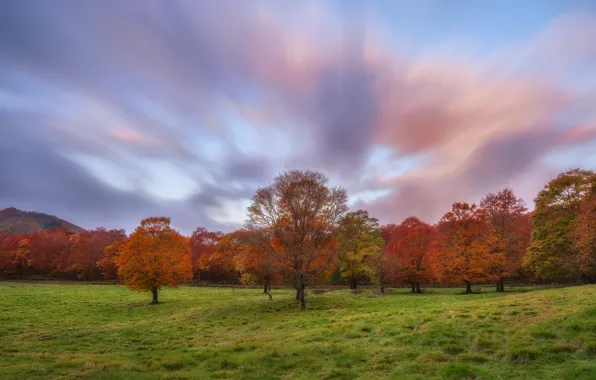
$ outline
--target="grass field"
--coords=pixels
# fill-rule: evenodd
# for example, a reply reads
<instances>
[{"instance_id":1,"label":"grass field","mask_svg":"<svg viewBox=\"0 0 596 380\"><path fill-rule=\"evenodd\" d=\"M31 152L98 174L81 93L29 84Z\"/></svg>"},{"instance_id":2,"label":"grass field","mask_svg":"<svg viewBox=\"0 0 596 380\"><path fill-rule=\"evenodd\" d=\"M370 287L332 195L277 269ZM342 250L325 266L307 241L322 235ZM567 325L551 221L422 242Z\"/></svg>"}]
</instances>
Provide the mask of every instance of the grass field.
<instances>
[{"instance_id":1,"label":"grass field","mask_svg":"<svg viewBox=\"0 0 596 380\"><path fill-rule=\"evenodd\" d=\"M394 289L383 297L372 297L370 290L358 295L342 290L307 296L307 311L300 313L290 290L274 290L272 302L257 289L204 288L188 287L162 291L160 305L149 306L149 294L134 293L121 286L0 283L0 379L201 379L218 378L269 379L384 379L509 379L513 378L568 379L596 379L596 285L553 289L523 288L499 294L487 288L481 294L461 295L462 289L428 289L425 295L410 295L406 289Z\"/></svg>"}]
</instances>

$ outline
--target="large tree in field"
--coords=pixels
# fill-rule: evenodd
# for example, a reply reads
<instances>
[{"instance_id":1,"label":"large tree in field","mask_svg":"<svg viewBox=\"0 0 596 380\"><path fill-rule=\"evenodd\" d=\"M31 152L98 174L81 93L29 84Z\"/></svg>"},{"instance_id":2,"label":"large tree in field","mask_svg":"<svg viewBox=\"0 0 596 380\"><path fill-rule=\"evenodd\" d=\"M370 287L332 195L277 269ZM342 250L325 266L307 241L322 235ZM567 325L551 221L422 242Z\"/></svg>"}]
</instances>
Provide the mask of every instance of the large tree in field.
<instances>
[{"instance_id":1,"label":"large tree in field","mask_svg":"<svg viewBox=\"0 0 596 380\"><path fill-rule=\"evenodd\" d=\"M328 179L323 174L312 171L292 170L279 175L270 186L260 189L256 192L248 209L248 224L250 228L266 231L269 235L271 245L276 248L273 253L285 270L292 284L295 288L301 305L301 310L305 310L305 289L309 282L326 270L334 258L334 232L338 221L347 210L347 195L344 189L327 186Z\"/></svg>"},{"instance_id":2,"label":"large tree in field","mask_svg":"<svg viewBox=\"0 0 596 380\"><path fill-rule=\"evenodd\" d=\"M192 279L192 268L190 248L185 237L170 227L170 218L164 217L151 217L143 220L123 245L117 255L116 262L118 269L118 276L131 290L148 291L152 293L152 304L158 303L158 290L163 287L176 287L180 282Z\"/></svg>"},{"instance_id":3,"label":"large tree in field","mask_svg":"<svg viewBox=\"0 0 596 380\"><path fill-rule=\"evenodd\" d=\"M530 246L524 263L529 267L538 278L545 279L571 279L580 278L582 271L580 267L581 258L577 249L576 236L577 221L583 204L593 195L596 184L596 177L593 171L573 169L561 174L546 185L539 193L535 200L535 209L533 213L533 227Z\"/></svg>"},{"instance_id":4,"label":"large tree in field","mask_svg":"<svg viewBox=\"0 0 596 380\"><path fill-rule=\"evenodd\" d=\"M480 207L486 212L490 224L495 235L493 240L492 253L501 255L505 260L496 260L493 270L496 277L496 288L497 292L504 292L504 279L516 275L521 267L529 243L530 233L530 225L526 207L524 202L521 198L517 198L510 189L505 189L499 192L487 194L480 202Z\"/></svg>"},{"instance_id":5,"label":"large tree in field","mask_svg":"<svg viewBox=\"0 0 596 380\"><path fill-rule=\"evenodd\" d=\"M433 276L430 266L431 260L430 256L435 234L433 227L415 217L411 217L404 220L400 225L393 228L386 250L387 255L394 259L394 278L401 282L404 281L410 284L412 289L412 293L421 293L420 284L431 280Z\"/></svg>"},{"instance_id":6,"label":"large tree in field","mask_svg":"<svg viewBox=\"0 0 596 380\"><path fill-rule=\"evenodd\" d=\"M375 279L376 265L384 244L379 228L378 220L369 216L368 211L362 210L348 213L339 221L339 225L336 232L336 243L340 264L340 273L349 283L351 289L356 289L358 282L364 279Z\"/></svg>"},{"instance_id":7,"label":"large tree in field","mask_svg":"<svg viewBox=\"0 0 596 380\"><path fill-rule=\"evenodd\" d=\"M503 260L502 254L492 254L491 248L494 244L491 240L495 238L486 213L474 204L462 203L457 202L452 205L452 210L446 213L439 222L437 226L438 233L436 246L433 250L432 261L433 273L442 281L452 283L464 283L466 287L466 293L471 293L471 284L485 281L492 278L491 269L496 266L496 262Z\"/></svg>"}]
</instances>

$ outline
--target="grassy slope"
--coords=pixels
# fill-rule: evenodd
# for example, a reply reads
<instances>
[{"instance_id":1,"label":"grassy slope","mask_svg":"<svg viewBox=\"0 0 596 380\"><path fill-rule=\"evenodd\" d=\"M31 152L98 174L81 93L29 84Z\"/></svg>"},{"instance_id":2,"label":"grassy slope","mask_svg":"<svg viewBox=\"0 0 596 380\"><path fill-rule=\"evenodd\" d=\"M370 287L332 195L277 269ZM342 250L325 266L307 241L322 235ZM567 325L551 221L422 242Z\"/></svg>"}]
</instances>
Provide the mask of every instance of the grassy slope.
<instances>
[{"instance_id":1,"label":"grassy slope","mask_svg":"<svg viewBox=\"0 0 596 380\"><path fill-rule=\"evenodd\" d=\"M290 291L275 291L272 303L258 290L247 289L181 288L162 292L160 305L148 306L149 295L130 292L125 287L113 286L0 283L0 378L52 379L94 379L233 378L262 379L363 378L428 379L474 377L488 379L528 378L557 379L596 379L596 285L558 289L528 289L524 292L491 293L460 295L461 289L430 289L427 295L409 295L405 290L396 290L382 298L340 291L308 296L308 311L298 312Z\"/></svg>"}]
</instances>

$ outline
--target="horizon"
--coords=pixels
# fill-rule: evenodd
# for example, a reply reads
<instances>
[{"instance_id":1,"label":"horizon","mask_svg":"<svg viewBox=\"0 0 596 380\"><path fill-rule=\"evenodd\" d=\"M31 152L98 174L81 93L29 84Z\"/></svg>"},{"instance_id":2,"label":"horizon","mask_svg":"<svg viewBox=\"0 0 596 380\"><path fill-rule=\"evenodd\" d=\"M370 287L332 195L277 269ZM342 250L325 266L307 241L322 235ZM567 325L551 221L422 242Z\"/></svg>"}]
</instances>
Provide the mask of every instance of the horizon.
<instances>
[{"instance_id":1,"label":"horizon","mask_svg":"<svg viewBox=\"0 0 596 380\"><path fill-rule=\"evenodd\" d=\"M331 183L347 189L352 210L366 209L383 224L398 223L412 215L433 224L457 201L476 203L486 194L510 187L532 211L534 197L547 182L569 168L596 169L596 46L585 36L596 35L596 3L588 1L539 1L486 3L451 1L286 2L266 3L259 1L204 3L169 1L86 2L1 1L0 6L0 129L0 207L51 214L89 230L100 226L132 231L144 217L160 215L171 217L173 226L187 235L200 226L229 233L244 222L246 206L257 188L271 184L279 171L311 168L327 175Z\"/></svg>"}]
</instances>

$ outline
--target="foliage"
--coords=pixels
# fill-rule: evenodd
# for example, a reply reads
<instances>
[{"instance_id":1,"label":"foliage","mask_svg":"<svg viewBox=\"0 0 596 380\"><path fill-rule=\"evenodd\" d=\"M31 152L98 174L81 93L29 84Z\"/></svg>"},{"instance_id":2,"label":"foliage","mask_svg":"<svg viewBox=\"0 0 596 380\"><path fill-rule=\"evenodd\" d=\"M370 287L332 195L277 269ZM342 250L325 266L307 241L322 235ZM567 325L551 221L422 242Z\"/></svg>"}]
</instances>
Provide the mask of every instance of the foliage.
<instances>
[{"instance_id":1,"label":"foliage","mask_svg":"<svg viewBox=\"0 0 596 380\"><path fill-rule=\"evenodd\" d=\"M356 289L358 281L365 279L374 279L376 272L375 264L378 260L382 252L384 243L379 230L378 220L369 216L368 212L364 210L347 213L339 222L339 226L336 230L337 249L340 262L340 272L343 277L348 280L352 289Z\"/></svg>"},{"instance_id":2,"label":"foliage","mask_svg":"<svg viewBox=\"0 0 596 380\"><path fill-rule=\"evenodd\" d=\"M192 234L189 240L189 244L192 251L192 260L193 274L194 278L203 280L212 281L216 279L223 280L228 280L236 278L236 273L233 268L233 262L232 258L222 254L217 249L218 242L224 235L222 231L213 232L199 226Z\"/></svg>"},{"instance_id":3,"label":"foliage","mask_svg":"<svg viewBox=\"0 0 596 380\"><path fill-rule=\"evenodd\" d=\"M546 185L539 193L535 200L535 209L533 213L533 226L531 242L525 264L540 278L571 278L579 276L581 272L577 247L574 240L577 219L581 209L581 205L593 194L596 186L596 177L593 171L573 169L561 174Z\"/></svg>"},{"instance_id":4,"label":"foliage","mask_svg":"<svg viewBox=\"0 0 596 380\"><path fill-rule=\"evenodd\" d=\"M312 171L291 170L278 176L273 184L257 191L248 210L250 228L267 232L269 241L273 248L272 252L279 261L297 292L297 298L301 304L301 309L305 309L305 287L330 267L334 257L334 230L338 221L347 210L347 192L340 188L331 188L327 186L327 179L323 174Z\"/></svg>"},{"instance_id":5,"label":"foliage","mask_svg":"<svg viewBox=\"0 0 596 380\"><path fill-rule=\"evenodd\" d=\"M512 190L508 189L495 193L490 193L483 197L480 203L480 207L486 212L492 230L494 234L493 245L491 248L492 254L503 255L503 260L495 260L495 265L492 270L498 280L497 291L503 291L503 279L510 277L519 278L523 260L529 244L530 232L530 221L524 201L520 198L516 197Z\"/></svg>"},{"instance_id":6,"label":"foliage","mask_svg":"<svg viewBox=\"0 0 596 380\"><path fill-rule=\"evenodd\" d=\"M153 303L157 303L157 291L162 287L176 287L179 283L192 278L192 267L190 249L186 238L170 227L170 219L165 217L153 217L144 219L127 240L117 254L116 261L118 269L118 277L132 290L153 292Z\"/></svg>"},{"instance_id":7,"label":"foliage","mask_svg":"<svg viewBox=\"0 0 596 380\"><path fill-rule=\"evenodd\" d=\"M574 239L576 248L578 253L577 258L579 268L582 274L593 281L596 280L596 195L593 195L582 202L577 220Z\"/></svg>"},{"instance_id":8,"label":"foliage","mask_svg":"<svg viewBox=\"0 0 596 380\"><path fill-rule=\"evenodd\" d=\"M266 231L254 230L238 230L234 232L226 235L221 239L218 247L218 251L227 256L233 258L235 269L241 274L240 278L240 282L246 284L252 284L256 283L263 284L266 292L270 290L272 283L278 279L281 271L280 265L275 255L274 248L270 243L268 235Z\"/></svg>"},{"instance_id":9,"label":"foliage","mask_svg":"<svg viewBox=\"0 0 596 380\"><path fill-rule=\"evenodd\" d=\"M431 266L431 254L436 234L434 228L415 217L409 217L403 221L400 225L392 228L386 250L388 256L394 259L393 272L392 278L397 282L411 284L413 292L421 292L420 287L420 283L428 283L432 281L434 277Z\"/></svg>"},{"instance_id":10,"label":"foliage","mask_svg":"<svg viewBox=\"0 0 596 380\"><path fill-rule=\"evenodd\" d=\"M535 199L535 209L529 214L523 201L509 189L487 194L478 206L456 203L458 210L451 209L437 225L431 226L413 216L398 225L390 223L380 228L376 219L363 210L347 213L347 195L343 189L329 187L325 175L311 171L291 171L278 176L270 186L257 191L249 208L247 227L226 234L199 227L186 240L190 248L193 279L208 283L259 283L267 292L273 283L294 285L299 301L304 297L304 289L309 285L325 282L339 284L346 278L352 287L369 280L380 285L409 283L416 293L422 284L480 283L497 280L497 291L503 291L505 279L526 282L532 280L565 282L596 281L596 174L587 170L573 169L561 174L546 185ZM91 230L65 228L38 213L26 213L11 207L0 211L0 220L27 218L46 221L45 227L34 232L19 234L0 232L0 276L15 279L49 278L91 281L115 279L117 275L117 256L127 239L124 230L99 228Z\"/></svg>"},{"instance_id":11,"label":"foliage","mask_svg":"<svg viewBox=\"0 0 596 380\"><path fill-rule=\"evenodd\" d=\"M449 283L466 283L466 292L471 292L471 284L485 281L492 278L492 268L502 265L504 258L503 254L490 252L494 244L495 235L488 220L488 214L474 204L462 203L457 202L452 205L452 210L446 213L439 222L437 227L438 231L437 244L432 256L432 263L433 271L439 280Z\"/></svg>"}]
</instances>

